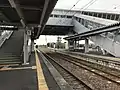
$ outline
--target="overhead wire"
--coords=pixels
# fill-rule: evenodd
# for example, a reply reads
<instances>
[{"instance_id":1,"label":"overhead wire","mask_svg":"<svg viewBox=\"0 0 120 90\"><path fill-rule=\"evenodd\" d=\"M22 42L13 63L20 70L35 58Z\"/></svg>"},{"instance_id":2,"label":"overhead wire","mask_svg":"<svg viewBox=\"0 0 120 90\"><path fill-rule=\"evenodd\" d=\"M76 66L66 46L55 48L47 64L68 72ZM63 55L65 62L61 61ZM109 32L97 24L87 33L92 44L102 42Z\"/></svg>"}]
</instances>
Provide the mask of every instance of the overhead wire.
<instances>
[{"instance_id":1,"label":"overhead wire","mask_svg":"<svg viewBox=\"0 0 120 90\"><path fill-rule=\"evenodd\" d=\"M89 9L87 8L94 4L97 0L92 0L90 1L77 11L80 11L84 10ZM72 15L74 16L77 12ZM81 13L82 13L83 12L81 12Z\"/></svg>"},{"instance_id":2,"label":"overhead wire","mask_svg":"<svg viewBox=\"0 0 120 90\"><path fill-rule=\"evenodd\" d=\"M86 10L87 9L97 1L98 0L92 0L90 1L77 11L81 11L80 15L81 13L82 15L82 10ZM73 14L73 16L78 13L76 12ZM64 21L63 23L65 23Z\"/></svg>"},{"instance_id":3,"label":"overhead wire","mask_svg":"<svg viewBox=\"0 0 120 90\"><path fill-rule=\"evenodd\" d=\"M71 10L68 10L68 11L65 15L73 9L81 0L79 0L73 5L74 6L69 9Z\"/></svg>"},{"instance_id":4,"label":"overhead wire","mask_svg":"<svg viewBox=\"0 0 120 90\"><path fill-rule=\"evenodd\" d=\"M77 4L81 1L83 0L78 0L70 9L66 12L64 16L66 16ZM60 20L57 22L57 24L62 21Z\"/></svg>"},{"instance_id":5,"label":"overhead wire","mask_svg":"<svg viewBox=\"0 0 120 90\"><path fill-rule=\"evenodd\" d=\"M117 6L113 8L116 9L119 7L120 7L120 5Z\"/></svg>"},{"instance_id":6,"label":"overhead wire","mask_svg":"<svg viewBox=\"0 0 120 90\"><path fill-rule=\"evenodd\" d=\"M86 10L87 9L97 1L98 0L95 0L92 2L85 8L83 9Z\"/></svg>"}]
</instances>

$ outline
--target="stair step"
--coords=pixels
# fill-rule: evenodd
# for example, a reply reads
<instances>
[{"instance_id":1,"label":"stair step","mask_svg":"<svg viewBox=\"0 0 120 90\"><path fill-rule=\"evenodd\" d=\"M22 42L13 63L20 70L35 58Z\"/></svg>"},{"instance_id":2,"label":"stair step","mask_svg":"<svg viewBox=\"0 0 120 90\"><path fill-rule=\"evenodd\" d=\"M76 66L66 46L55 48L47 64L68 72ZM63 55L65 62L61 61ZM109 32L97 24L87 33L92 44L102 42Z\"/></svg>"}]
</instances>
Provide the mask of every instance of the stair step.
<instances>
[{"instance_id":1,"label":"stair step","mask_svg":"<svg viewBox=\"0 0 120 90\"><path fill-rule=\"evenodd\" d=\"M1 65L6 64L13 64L22 63L22 61L20 57L21 53L23 49L24 39L24 31L14 31L10 38L4 42L4 43L0 49L0 65L3 64Z\"/></svg>"},{"instance_id":2,"label":"stair step","mask_svg":"<svg viewBox=\"0 0 120 90\"><path fill-rule=\"evenodd\" d=\"M21 64L23 62L18 61L20 62L0 62L0 65L12 64Z\"/></svg>"},{"instance_id":3,"label":"stair step","mask_svg":"<svg viewBox=\"0 0 120 90\"><path fill-rule=\"evenodd\" d=\"M20 59L20 57L0 57L0 60L4 60L9 59L7 60L14 59Z\"/></svg>"},{"instance_id":4,"label":"stair step","mask_svg":"<svg viewBox=\"0 0 120 90\"><path fill-rule=\"evenodd\" d=\"M21 56L13 55L1 55L0 53L0 57L19 57Z\"/></svg>"},{"instance_id":5,"label":"stair step","mask_svg":"<svg viewBox=\"0 0 120 90\"><path fill-rule=\"evenodd\" d=\"M20 61L20 59L9 59L3 60L5 59L0 59L0 62L4 61L2 62L7 61Z\"/></svg>"}]
</instances>

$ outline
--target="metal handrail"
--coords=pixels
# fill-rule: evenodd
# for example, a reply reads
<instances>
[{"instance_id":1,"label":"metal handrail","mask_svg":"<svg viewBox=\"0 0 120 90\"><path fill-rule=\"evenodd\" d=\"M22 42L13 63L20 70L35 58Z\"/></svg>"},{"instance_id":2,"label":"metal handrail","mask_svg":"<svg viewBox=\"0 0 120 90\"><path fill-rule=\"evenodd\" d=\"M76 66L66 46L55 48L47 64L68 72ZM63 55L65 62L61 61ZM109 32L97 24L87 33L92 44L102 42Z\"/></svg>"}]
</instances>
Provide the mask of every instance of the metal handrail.
<instances>
[{"instance_id":1,"label":"metal handrail","mask_svg":"<svg viewBox=\"0 0 120 90\"><path fill-rule=\"evenodd\" d=\"M13 32L14 31L10 31L8 32L4 32L6 33L1 36L0 37L0 48L6 40L9 39Z\"/></svg>"}]
</instances>

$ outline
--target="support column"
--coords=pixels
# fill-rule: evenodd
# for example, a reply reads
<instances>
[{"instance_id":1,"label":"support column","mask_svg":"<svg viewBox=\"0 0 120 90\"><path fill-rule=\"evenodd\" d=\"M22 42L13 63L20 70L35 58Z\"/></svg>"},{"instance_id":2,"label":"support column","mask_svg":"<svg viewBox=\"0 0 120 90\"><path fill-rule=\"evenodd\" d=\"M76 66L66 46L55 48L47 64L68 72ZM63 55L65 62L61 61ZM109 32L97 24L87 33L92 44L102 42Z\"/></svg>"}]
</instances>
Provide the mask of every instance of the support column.
<instances>
[{"instance_id":1,"label":"support column","mask_svg":"<svg viewBox=\"0 0 120 90\"><path fill-rule=\"evenodd\" d=\"M31 52L34 52L34 40L31 40Z\"/></svg>"},{"instance_id":2,"label":"support column","mask_svg":"<svg viewBox=\"0 0 120 90\"><path fill-rule=\"evenodd\" d=\"M26 30L24 32L24 64L27 64L28 58L28 38Z\"/></svg>"},{"instance_id":3,"label":"support column","mask_svg":"<svg viewBox=\"0 0 120 90\"><path fill-rule=\"evenodd\" d=\"M110 20L112 20L112 13L110 16Z\"/></svg>"},{"instance_id":4,"label":"support column","mask_svg":"<svg viewBox=\"0 0 120 90\"><path fill-rule=\"evenodd\" d=\"M116 16L115 14L114 20L116 20Z\"/></svg>"},{"instance_id":5,"label":"support column","mask_svg":"<svg viewBox=\"0 0 120 90\"><path fill-rule=\"evenodd\" d=\"M75 50L76 48L76 39L74 42L73 48L74 47Z\"/></svg>"},{"instance_id":6,"label":"support column","mask_svg":"<svg viewBox=\"0 0 120 90\"><path fill-rule=\"evenodd\" d=\"M89 52L89 39L85 39L85 53Z\"/></svg>"},{"instance_id":7,"label":"support column","mask_svg":"<svg viewBox=\"0 0 120 90\"><path fill-rule=\"evenodd\" d=\"M78 39L76 42L76 49L78 49Z\"/></svg>"},{"instance_id":8,"label":"support column","mask_svg":"<svg viewBox=\"0 0 120 90\"><path fill-rule=\"evenodd\" d=\"M106 16L106 20L108 16L108 15L107 13Z\"/></svg>"},{"instance_id":9,"label":"support column","mask_svg":"<svg viewBox=\"0 0 120 90\"><path fill-rule=\"evenodd\" d=\"M70 48L70 41L68 39L68 51Z\"/></svg>"},{"instance_id":10,"label":"support column","mask_svg":"<svg viewBox=\"0 0 120 90\"><path fill-rule=\"evenodd\" d=\"M102 12L101 18L103 18L103 14Z\"/></svg>"},{"instance_id":11,"label":"support column","mask_svg":"<svg viewBox=\"0 0 120 90\"><path fill-rule=\"evenodd\" d=\"M105 55L106 55L106 51L102 48L101 47L102 54Z\"/></svg>"}]
</instances>

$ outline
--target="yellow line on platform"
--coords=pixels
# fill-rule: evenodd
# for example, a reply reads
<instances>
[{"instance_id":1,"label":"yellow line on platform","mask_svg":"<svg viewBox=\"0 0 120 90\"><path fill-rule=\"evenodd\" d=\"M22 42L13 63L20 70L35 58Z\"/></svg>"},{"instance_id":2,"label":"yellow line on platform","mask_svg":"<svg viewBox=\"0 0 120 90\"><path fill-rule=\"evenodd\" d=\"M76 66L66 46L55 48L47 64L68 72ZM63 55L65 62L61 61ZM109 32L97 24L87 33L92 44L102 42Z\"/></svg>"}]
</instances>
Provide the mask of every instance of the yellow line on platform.
<instances>
[{"instance_id":1,"label":"yellow line on platform","mask_svg":"<svg viewBox=\"0 0 120 90\"><path fill-rule=\"evenodd\" d=\"M49 90L44 77L42 68L40 63L39 58L36 51L35 50L36 62L37 71L38 83L38 90Z\"/></svg>"}]
</instances>

